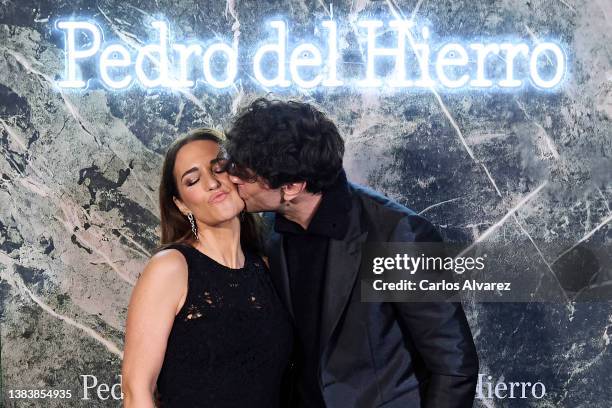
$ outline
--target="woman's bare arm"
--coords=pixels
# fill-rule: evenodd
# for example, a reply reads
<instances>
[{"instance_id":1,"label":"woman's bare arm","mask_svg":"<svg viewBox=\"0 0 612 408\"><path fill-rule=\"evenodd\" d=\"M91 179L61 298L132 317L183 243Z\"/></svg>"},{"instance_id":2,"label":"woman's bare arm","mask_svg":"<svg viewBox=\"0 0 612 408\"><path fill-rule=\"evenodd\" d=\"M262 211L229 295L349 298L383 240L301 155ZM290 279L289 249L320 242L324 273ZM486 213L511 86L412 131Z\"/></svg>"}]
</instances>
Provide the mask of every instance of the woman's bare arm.
<instances>
[{"instance_id":1,"label":"woman's bare arm","mask_svg":"<svg viewBox=\"0 0 612 408\"><path fill-rule=\"evenodd\" d=\"M153 396L157 380L164 358L168 338L175 316L184 304L187 292L187 263L179 251L171 249L162 251L152 257L134 287L128 309L126 328L124 357L122 367L122 391L124 395L124 408L151 408L155 406Z\"/></svg>"}]
</instances>

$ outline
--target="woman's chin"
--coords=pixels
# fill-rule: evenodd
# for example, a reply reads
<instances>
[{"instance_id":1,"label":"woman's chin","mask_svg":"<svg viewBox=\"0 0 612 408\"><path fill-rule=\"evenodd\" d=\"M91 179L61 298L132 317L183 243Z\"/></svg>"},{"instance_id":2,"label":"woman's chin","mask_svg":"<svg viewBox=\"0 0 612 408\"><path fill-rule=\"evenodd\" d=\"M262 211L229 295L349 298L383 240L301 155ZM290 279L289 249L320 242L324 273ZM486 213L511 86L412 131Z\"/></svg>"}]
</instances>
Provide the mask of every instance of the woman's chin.
<instances>
[{"instance_id":1,"label":"woman's chin","mask_svg":"<svg viewBox=\"0 0 612 408\"><path fill-rule=\"evenodd\" d=\"M239 220L239 216L242 210L241 209L233 208L231 209L229 208L225 210L219 209L220 210L215 218L215 225L226 224Z\"/></svg>"}]
</instances>

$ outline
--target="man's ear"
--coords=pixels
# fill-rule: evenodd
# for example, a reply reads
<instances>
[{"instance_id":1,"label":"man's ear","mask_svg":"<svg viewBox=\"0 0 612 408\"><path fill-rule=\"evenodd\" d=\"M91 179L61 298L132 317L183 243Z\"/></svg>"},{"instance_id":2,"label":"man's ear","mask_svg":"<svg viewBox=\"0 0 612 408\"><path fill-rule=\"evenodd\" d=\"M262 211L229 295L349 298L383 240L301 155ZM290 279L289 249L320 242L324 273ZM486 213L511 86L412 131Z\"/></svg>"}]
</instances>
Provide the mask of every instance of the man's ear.
<instances>
[{"instance_id":1,"label":"man's ear","mask_svg":"<svg viewBox=\"0 0 612 408\"><path fill-rule=\"evenodd\" d=\"M181 213L186 216L189 212L191 212L188 208L179 198L175 197L173 197L173 199L174 203Z\"/></svg>"},{"instance_id":2,"label":"man's ear","mask_svg":"<svg viewBox=\"0 0 612 408\"><path fill-rule=\"evenodd\" d=\"M292 182L294 183L289 183L282 186L281 188L283 195L284 201L290 201L296 197L304 191L306 191L306 182Z\"/></svg>"}]
</instances>

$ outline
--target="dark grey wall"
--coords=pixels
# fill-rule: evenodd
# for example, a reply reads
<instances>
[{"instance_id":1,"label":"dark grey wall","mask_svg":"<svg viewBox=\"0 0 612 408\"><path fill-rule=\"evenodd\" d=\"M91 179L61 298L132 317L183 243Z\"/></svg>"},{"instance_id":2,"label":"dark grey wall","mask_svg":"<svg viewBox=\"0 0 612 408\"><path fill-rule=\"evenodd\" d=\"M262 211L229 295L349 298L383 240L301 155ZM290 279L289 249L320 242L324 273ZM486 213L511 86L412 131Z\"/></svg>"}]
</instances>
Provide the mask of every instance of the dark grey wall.
<instances>
[{"instance_id":1,"label":"dark grey wall","mask_svg":"<svg viewBox=\"0 0 612 408\"><path fill-rule=\"evenodd\" d=\"M44 406L117 406L117 401L81 401L83 374L96 375L99 382L118 383L126 308L132 285L158 240L157 186L163 152L176 136L195 126L223 126L241 101L266 92L241 72L241 82L231 90L214 92L202 85L191 92L145 92L139 88L113 93L98 87L85 92L60 92L51 84L64 72L61 36L51 30L54 19L66 16L88 16L97 21L111 38L147 39L150 31L144 23L153 16L165 15L177 37L211 38L217 33L229 41L238 32L241 47L258 44L264 34L262 26L267 17L285 15L294 31L307 36L327 13L321 1L189 1L37 1L11 0L0 3L0 279L3 389L72 389L73 399L46 401ZM389 93L352 89L282 92L318 102L339 124L347 144L346 167L350 179L377 189L430 218L449 241L473 241L489 231L488 240L527 242L532 248L532 257L518 260L551 274L558 273L556 260L562 252L582 241L610 245L612 125L612 5L609 0L491 1L353 1L333 2L345 61L361 62L352 26L346 22L372 15L390 15L390 7L428 20L437 36L465 38L511 35L531 43L552 37L567 47L569 63L567 79L556 92L537 92L530 88L516 92L442 92L439 99L430 91ZM557 304L484 304L467 302L465 306L481 358L481 372L496 381L544 382L547 392L543 399L478 401L477 407L609 407L612 399L610 342L612 319L610 303L572 303L562 300ZM41 406L42 401L16 402L3 395L7 406ZM538 243L558 243L558 251L539 250ZM520 207L501 224L496 224L520 203ZM611 265L600 265L599 281ZM579 270L588 278L597 271Z\"/></svg>"}]
</instances>

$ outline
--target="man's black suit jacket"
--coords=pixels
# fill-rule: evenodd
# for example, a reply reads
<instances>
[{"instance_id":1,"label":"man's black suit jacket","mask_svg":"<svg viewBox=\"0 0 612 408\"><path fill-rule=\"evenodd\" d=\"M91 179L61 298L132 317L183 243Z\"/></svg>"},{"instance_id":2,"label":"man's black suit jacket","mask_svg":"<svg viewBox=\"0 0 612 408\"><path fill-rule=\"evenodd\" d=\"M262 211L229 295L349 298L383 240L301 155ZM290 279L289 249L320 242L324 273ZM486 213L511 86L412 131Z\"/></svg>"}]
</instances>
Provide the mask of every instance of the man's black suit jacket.
<instances>
[{"instance_id":1,"label":"man's black suit jacket","mask_svg":"<svg viewBox=\"0 0 612 408\"><path fill-rule=\"evenodd\" d=\"M360 301L359 270L362 244L366 242L441 242L441 236L429 222L409 209L368 189L349 183L349 189L352 202L349 231L343 240L330 239L322 307L321 331L320 384L327 408L409 408L413 407L442 408L472 408L476 387L479 364L472 336L461 304L448 302L430 303L368 303ZM282 235L272 232L268 244L272 279L287 308L291 312L291 296ZM296 400L291 406L300 406Z\"/></svg>"}]
</instances>

